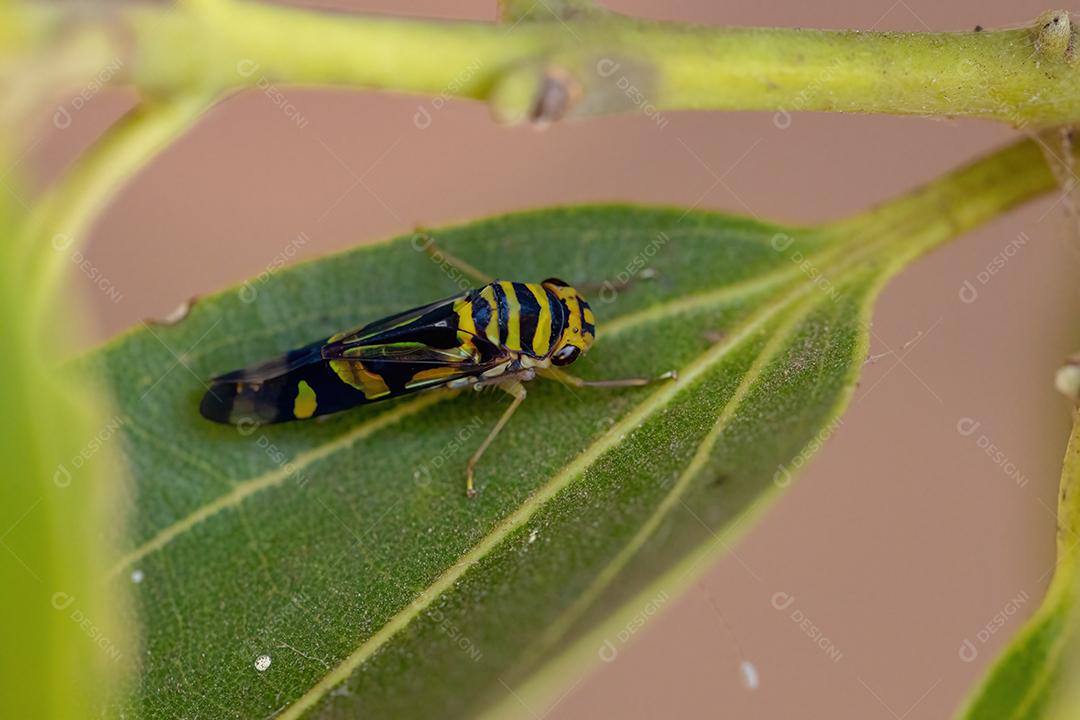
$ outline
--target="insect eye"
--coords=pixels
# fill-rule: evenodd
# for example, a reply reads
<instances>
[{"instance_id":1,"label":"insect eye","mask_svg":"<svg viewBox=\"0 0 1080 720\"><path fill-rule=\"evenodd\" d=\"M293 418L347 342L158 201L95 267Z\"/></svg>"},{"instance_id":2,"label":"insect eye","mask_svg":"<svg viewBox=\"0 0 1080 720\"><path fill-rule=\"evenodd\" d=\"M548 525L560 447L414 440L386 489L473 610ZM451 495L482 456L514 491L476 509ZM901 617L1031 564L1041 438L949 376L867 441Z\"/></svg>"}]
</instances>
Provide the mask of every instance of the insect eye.
<instances>
[{"instance_id":1,"label":"insect eye","mask_svg":"<svg viewBox=\"0 0 1080 720\"><path fill-rule=\"evenodd\" d=\"M566 365L572 363L579 356L581 351L577 346L567 345L556 352L552 359L553 364L560 366Z\"/></svg>"}]
</instances>

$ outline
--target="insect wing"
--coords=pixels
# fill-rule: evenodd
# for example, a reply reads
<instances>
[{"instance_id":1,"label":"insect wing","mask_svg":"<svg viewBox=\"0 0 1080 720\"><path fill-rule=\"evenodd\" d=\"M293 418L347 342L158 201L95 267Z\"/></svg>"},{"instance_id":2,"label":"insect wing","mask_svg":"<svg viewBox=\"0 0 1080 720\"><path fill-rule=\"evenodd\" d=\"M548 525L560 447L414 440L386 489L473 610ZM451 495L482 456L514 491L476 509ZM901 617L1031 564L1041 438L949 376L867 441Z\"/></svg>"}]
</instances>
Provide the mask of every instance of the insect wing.
<instances>
[{"instance_id":1,"label":"insect wing","mask_svg":"<svg viewBox=\"0 0 1080 720\"><path fill-rule=\"evenodd\" d=\"M322 357L330 362L335 372L347 382L357 387L363 387L363 380L373 375L385 381L386 393L392 396L445 384L456 379L479 375L507 360L506 352L486 339L459 327L461 313L471 314L472 293L463 293L380 320L356 331L333 337L321 350Z\"/></svg>"},{"instance_id":2,"label":"insect wing","mask_svg":"<svg viewBox=\"0 0 1080 720\"><path fill-rule=\"evenodd\" d=\"M389 394L396 395L443 385L457 379L479 375L508 360L504 352L484 340L472 336L469 346L459 345L446 348L436 347L414 340L400 340L394 343L349 346L329 345L323 348L323 356L343 380L355 386L362 386L364 377L376 376L383 381ZM416 328L414 336L430 336L426 328Z\"/></svg>"},{"instance_id":3,"label":"insect wing","mask_svg":"<svg viewBox=\"0 0 1080 720\"><path fill-rule=\"evenodd\" d=\"M333 413L360 404L383 400L447 384L458 379L478 376L510 360L506 350L458 325L460 316L471 313L472 293L464 293L378 320L359 329L342 333L295 350L263 363L214 378L201 406L202 414L210 420L235 424L247 420L272 423Z\"/></svg>"},{"instance_id":4,"label":"insect wing","mask_svg":"<svg viewBox=\"0 0 1080 720\"><path fill-rule=\"evenodd\" d=\"M453 319L455 305L467 298L468 293L461 293L429 304L417 307L385 317L358 328L334 335L326 342L325 357L335 356L338 351L337 347L386 344L398 340L406 340L408 335L415 335L417 330L428 326L444 327L438 323L450 323Z\"/></svg>"}]
</instances>

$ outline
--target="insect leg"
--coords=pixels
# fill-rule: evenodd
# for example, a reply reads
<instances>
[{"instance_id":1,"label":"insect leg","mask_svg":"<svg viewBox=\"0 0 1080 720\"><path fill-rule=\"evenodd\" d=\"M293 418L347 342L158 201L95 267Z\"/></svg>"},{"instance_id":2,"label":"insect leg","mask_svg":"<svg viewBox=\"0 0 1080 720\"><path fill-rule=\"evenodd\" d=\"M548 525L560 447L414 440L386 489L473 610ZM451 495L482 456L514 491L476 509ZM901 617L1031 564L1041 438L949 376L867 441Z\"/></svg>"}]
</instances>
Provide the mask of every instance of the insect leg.
<instances>
[{"instance_id":1,"label":"insect leg","mask_svg":"<svg viewBox=\"0 0 1080 720\"><path fill-rule=\"evenodd\" d=\"M476 494L474 483L474 472L476 464L492 442L524 400L527 393L523 384L516 380L497 385L514 397L511 404L504 412L496 424L479 447L468 460L467 469L467 480L466 493L470 498Z\"/></svg>"},{"instance_id":2,"label":"insect leg","mask_svg":"<svg viewBox=\"0 0 1080 720\"><path fill-rule=\"evenodd\" d=\"M458 270L463 274L472 278L480 284L487 284L494 282L495 278L485 273L466 261L438 247L433 236L421 229L417 229L414 247L421 249L429 255L433 261L440 264L444 263Z\"/></svg>"},{"instance_id":3,"label":"insect leg","mask_svg":"<svg viewBox=\"0 0 1080 720\"><path fill-rule=\"evenodd\" d=\"M677 372L673 370L664 373L654 378L648 378L640 377L590 381L572 375L558 368L552 367L537 370L543 376L573 387L632 387L643 386L661 381L677 379Z\"/></svg>"}]
</instances>

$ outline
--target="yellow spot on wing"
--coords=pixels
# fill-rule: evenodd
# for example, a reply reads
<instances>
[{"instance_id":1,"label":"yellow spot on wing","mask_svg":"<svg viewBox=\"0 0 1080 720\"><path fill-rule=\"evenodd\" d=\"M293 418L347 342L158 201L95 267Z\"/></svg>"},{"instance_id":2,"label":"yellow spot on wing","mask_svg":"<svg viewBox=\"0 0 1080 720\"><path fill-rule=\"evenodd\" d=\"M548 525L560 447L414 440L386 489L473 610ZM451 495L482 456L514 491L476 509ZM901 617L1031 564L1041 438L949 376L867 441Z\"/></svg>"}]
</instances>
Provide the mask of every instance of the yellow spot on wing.
<instances>
[{"instance_id":1,"label":"yellow spot on wing","mask_svg":"<svg viewBox=\"0 0 1080 720\"><path fill-rule=\"evenodd\" d=\"M315 392L306 381L301 380L298 384L298 389L294 404L293 413L296 418L303 419L311 417L315 412L317 408L317 400Z\"/></svg>"},{"instance_id":2,"label":"yellow spot on wing","mask_svg":"<svg viewBox=\"0 0 1080 720\"><path fill-rule=\"evenodd\" d=\"M595 317L593 312L591 308L586 308L584 311L584 318L587 323L595 325Z\"/></svg>"},{"instance_id":3,"label":"yellow spot on wing","mask_svg":"<svg viewBox=\"0 0 1080 720\"><path fill-rule=\"evenodd\" d=\"M367 370L361 361L336 359L330 361L331 367L341 380L359 390L363 393L366 399L371 400L389 395L390 391L384 379L380 376Z\"/></svg>"}]
</instances>

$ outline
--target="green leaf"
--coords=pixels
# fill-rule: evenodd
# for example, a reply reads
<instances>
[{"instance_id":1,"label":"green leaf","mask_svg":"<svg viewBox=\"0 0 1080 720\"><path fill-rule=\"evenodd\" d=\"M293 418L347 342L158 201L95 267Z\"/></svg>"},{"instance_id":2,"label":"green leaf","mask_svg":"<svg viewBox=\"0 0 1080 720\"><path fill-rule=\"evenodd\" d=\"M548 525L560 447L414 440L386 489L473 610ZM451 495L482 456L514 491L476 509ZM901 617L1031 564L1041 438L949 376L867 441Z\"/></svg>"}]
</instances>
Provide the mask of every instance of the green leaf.
<instances>
[{"instance_id":1,"label":"green leaf","mask_svg":"<svg viewBox=\"0 0 1080 720\"><path fill-rule=\"evenodd\" d=\"M589 379L679 371L679 381L630 390L579 390L540 381L478 468L479 496L469 501L463 494L465 460L509 402L499 394L427 395L363 408L318 421L241 431L205 422L197 410L205 379L343 329L457 291L461 277L427 258L408 237L274 272L197 304L186 319L171 327L147 325L87 358L117 394L135 485L128 553L113 570L116 583L137 576L135 617L144 634L141 680L129 711L138 716L293 717L465 716L486 709L519 716L521 699L535 707L568 673L617 651L648 609L663 605L729 546L747 513L761 510L833 428L866 356L870 304L887 277L922 252L1053 184L1034 144L1023 143L862 217L820 228L792 228L702 212L605 206L517 214L434 232L441 248L500 277L529 281L557 275L576 285L654 270L655 278L591 297L600 330L595 347L572 368Z\"/></svg>"},{"instance_id":2,"label":"green leaf","mask_svg":"<svg viewBox=\"0 0 1080 720\"><path fill-rule=\"evenodd\" d=\"M959 716L967 720L1010 720L1075 717L1080 704L1074 673L1080 665L1080 637L1077 633L1077 603L1080 596L1080 504L1080 414L1074 414L1074 426L1065 457L1058 502L1057 563L1053 578L1042 604L996 661Z\"/></svg>"}]
</instances>

